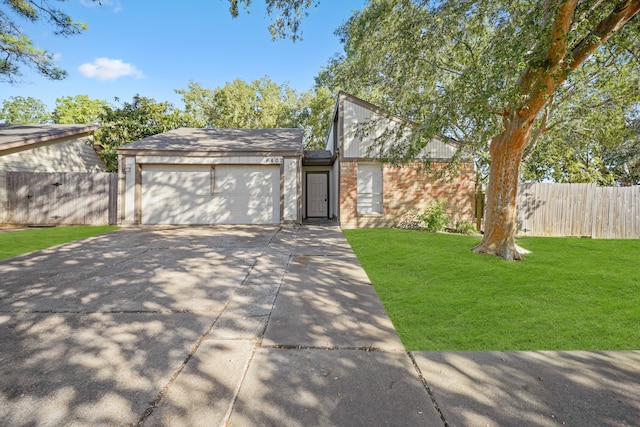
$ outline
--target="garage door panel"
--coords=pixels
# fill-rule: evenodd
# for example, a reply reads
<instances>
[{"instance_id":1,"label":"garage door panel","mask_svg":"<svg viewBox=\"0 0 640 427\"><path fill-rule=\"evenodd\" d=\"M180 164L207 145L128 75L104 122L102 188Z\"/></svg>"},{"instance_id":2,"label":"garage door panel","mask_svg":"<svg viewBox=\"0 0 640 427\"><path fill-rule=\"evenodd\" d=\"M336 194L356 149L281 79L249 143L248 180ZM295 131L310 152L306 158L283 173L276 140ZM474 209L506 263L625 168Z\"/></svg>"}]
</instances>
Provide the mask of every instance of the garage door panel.
<instances>
[{"instance_id":1,"label":"garage door panel","mask_svg":"<svg viewBox=\"0 0 640 427\"><path fill-rule=\"evenodd\" d=\"M156 203L149 203L142 208L146 215L143 214L143 223L148 224L211 224L209 209L211 202L211 196L209 199L178 196L171 200L171 207L169 208L167 203L160 202Z\"/></svg>"},{"instance_id":2,"label":"garage door panel","mask_svg":"<svg viewBox=\"0 0 640 427\"><path fill-rule=\"evenodd\" d=\"M258 170L256 168L242 167L221 167L216 167L215 174L215 179L216 183L215 188L215 193L232 194L273 195L274 192L279 192L279 185L275 185L279 182L279 170L273 167L262 167Z\"/></svg>"},{"instance_id":3,"label":"garage door panel","mask_svg":"<svg viewBox=\"0 0 640 427\"><path fill-rule=\"evenodd\" d=\"M259 224L278 223L280 219L280 173L279 166L228 166L224 165L212 167L207 165L149 165L142 168L142 221L146 224Z\"/></svg>"}]
</instances>

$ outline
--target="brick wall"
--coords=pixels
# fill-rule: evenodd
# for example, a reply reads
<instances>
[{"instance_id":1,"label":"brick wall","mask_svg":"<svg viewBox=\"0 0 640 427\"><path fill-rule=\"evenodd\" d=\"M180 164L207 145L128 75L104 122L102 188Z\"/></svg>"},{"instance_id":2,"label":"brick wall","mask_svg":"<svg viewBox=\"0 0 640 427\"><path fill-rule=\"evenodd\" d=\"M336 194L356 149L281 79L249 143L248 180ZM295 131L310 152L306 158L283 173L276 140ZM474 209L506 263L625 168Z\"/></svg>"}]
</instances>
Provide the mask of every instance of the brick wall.
<instances>
[{"instance_id":1,"label":"brick wall","mask_svg":"<svg viewBox=\"0 0 640 427\"><path fill-rule=\"evenodd\" d=\"M439 177L437 173L446 167L447 163L432 163L431 169L427 170L418 162L400 167L389 165L383 165L383 214L357 214L357 161L342 161L340 165L340 223L343 228L386 227L393 226L405 212L415 209L421 212L432 202L446 200L446 211L457 221L463 220L474 221L475 186L473 164L469 163L461 164L459 174L454 177Z\"/></svg>"}]
</instances>

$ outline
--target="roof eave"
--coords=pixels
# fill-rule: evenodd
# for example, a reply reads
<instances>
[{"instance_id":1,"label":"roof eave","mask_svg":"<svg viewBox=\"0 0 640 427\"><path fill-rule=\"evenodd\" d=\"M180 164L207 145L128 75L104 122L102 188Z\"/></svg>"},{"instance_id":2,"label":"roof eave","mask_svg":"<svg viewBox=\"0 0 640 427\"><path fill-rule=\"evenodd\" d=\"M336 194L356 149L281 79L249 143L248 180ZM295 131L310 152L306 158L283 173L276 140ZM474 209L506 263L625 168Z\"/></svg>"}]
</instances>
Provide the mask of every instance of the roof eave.
<instances>
[{"instance_id":1,"label":"roof eave","mask_svg":"<svg viewBox=\"0 0 640 427\"><path fill-rule=\"evenodd\" d=\"M210 149L212 150L196 150L192 151L178 150L151 149L137 148L125 148L121 147L117 149L117 153L122 155L167 156L194 157L229 157L233 156L246 157L271 156L296 157L302 155L302 150L244 150L246 151L239 150L231 151Z\"/></svg>"},{"instance_id":2,"label":"roof eave","mask_svg":"<svg viewBox=\"0 0 640 427\"><path fill-rule=\"evenodd\" d=\"M90 134L99 128L99 125L88 125L78 129L71 129L61 130L37 137L20 139L20 140L3 144L0 150L0 152L12 150L18 148L22 148L41 143L44 143L75 136L78 137Z\"/></svg>"}]
</instances>

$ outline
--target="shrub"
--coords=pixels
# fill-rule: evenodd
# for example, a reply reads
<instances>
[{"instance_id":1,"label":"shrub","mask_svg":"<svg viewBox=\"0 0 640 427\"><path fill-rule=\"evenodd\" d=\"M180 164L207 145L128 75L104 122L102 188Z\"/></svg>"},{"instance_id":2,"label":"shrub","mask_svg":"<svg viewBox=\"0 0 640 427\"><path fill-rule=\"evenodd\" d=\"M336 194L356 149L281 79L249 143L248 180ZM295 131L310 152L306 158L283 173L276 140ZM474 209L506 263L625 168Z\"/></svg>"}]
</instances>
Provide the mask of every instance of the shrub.
<instances>
[{"instance_id":1,"label":"shrub","mask_svg":"<svg viewBox=\"0 0 640 427\"><path fill-rule=\"evenodd\" d=\"M459 221L456 225L456 230L455 228L456 233L458 233L466 235L470 235L477 234L477 230L476 226L473 222L464 220L463 221Z\"/></svg>"},{"instance_id":2,"label":"shrub","mask_svg":"<svg viewBox=\"0 0 640 427\"><path fill-rule=\"evenodd\" d=\"M413 209L404 213L396 224L396 228L408 230L422 230L425 226L421 220L420 221L420 216L417 210Z\"/></svg>"},{"instance_id":3,"label":"shrub","mask_svg":"<svg viewBox=\"0 0 640 427\"><path fill-rule=\"evenodd\" d=\"M444 202L440 201L437 201L430 204L425 210L423 214L419 215L419 219L424 223L425 230L431 232L439 232L444 231L447 225L451 222L451 218L448 214L444 212Z\"/></svg>"}]
</instances>

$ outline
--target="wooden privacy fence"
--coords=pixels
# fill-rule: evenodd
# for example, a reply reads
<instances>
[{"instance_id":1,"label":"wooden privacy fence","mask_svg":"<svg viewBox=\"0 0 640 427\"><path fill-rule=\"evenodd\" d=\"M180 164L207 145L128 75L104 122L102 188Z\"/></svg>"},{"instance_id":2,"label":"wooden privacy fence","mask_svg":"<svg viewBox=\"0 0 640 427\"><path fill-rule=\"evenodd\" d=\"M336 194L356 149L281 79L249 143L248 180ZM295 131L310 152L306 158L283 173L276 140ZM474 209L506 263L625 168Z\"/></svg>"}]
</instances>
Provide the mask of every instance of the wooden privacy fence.
<instances>
[{"instance_id":1,"label":"wooden privacy fence","mask_svg":"<svg viewBox=\"0 0 640 427\"><path fill-rule=\"evenodd\" d=\"M115 224L117 220L117 173L89 173L67 172L50 173L32 172L7 172L6 179L7 201L7 222L14 224L49 225L77 225L81 224L92 225Z\"/></svg>"},{"instance_id":2,"label":"wooden privacy fence","mask_svg":"<svg viewBox=\"0 0 640 427\"><path fill-rule=\"evenodd\" d=\"M537 183L533 184L520 184L518 192L518 209L517 218L518 236L566 236L625 239L640 238L640 186L622 187L598 187L593 184L570 184Z\"/></svg>"}]
</instances>

